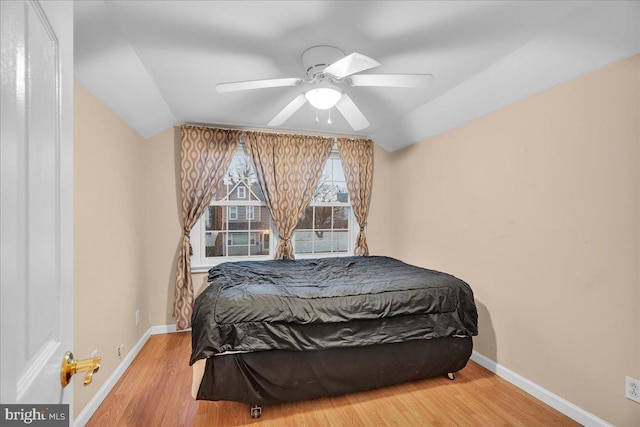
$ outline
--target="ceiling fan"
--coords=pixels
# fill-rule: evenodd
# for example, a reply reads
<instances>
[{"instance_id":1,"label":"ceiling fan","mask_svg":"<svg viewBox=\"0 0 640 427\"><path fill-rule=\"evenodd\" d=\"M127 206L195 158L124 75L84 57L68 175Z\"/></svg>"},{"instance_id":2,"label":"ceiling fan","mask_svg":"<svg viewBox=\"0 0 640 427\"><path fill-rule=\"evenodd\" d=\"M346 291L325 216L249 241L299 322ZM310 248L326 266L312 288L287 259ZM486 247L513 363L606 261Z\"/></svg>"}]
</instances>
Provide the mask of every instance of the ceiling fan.
<instances>
[{"instance_id":1,"label":"ceiling fan","mask_svg":"<svg viewBox=\"0 0 640 427\"><path fill-rule=\"evenodd\" d=\"M217 92L222 93L267 88L297 86L303 83L312 86L298 95L269 122L267 126L278 126L282 124L307 102L319 109L329 109L335 106L354 130L358 131L368 127L370 123L348 94L339 89L341 85L354 86L366 86L412 88L427 88L430 84L433 76L429 74L356 74L382 65L377 61L357 52L346 55L341 49L331 46L322 45L309 48L302 55L302 61L308 80L294 77L222 83L216 85Z\"/></svg>"}]
</instances>

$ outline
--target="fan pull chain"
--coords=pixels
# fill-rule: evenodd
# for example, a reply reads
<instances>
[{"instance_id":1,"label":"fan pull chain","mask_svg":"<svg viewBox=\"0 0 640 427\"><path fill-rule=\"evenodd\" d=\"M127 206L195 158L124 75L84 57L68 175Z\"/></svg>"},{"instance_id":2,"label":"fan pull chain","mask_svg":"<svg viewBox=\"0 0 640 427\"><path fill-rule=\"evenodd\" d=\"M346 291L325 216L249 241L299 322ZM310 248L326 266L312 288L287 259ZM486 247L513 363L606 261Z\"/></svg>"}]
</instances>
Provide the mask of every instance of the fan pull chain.
<instances>
[{"instance_id":1,"label":"fan pull chain","mask_svg":"<svg viewBox=\"0 0 640 427\"><path fill-rule=\"evenodd\" d=\"M319 123L319 120L318 109L315 109L316 113L315 122L318 123Z\"/></svg>"},{"instance_id":2,"label":"fan pull chain","mask_svg":"<svg viewBox=\"0 0 640 427\"><path fill-rule=\"evenodd\" d=\"M331 120L331 108L329 108L328 113L328 122L326 123L330 124L332 123Z\"/></svg>"}]
</instances>

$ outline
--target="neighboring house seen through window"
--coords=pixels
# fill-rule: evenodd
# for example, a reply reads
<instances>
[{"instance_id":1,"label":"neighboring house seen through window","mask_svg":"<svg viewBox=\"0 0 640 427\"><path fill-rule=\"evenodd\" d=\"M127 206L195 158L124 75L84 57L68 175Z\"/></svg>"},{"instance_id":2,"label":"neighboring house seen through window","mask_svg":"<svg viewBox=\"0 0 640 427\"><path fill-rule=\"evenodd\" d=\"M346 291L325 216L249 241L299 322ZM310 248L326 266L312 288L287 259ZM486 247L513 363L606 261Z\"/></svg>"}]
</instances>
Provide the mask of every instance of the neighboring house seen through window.
<instances>
[{"instance_id":1,"label":"neighboring house seen through window","mask_svg":"<svg viewBox=\"0 0 640 427\"><path fill-rule=\"evenodd\" d=\"M201 219L191 232L192 245L194 254L192 258L192 271L203 271L220 262L245 259L272 259L276 244L275 230L250 159L244 150L244 144L240 143L222 186ZM311 201L299 222L292 238L295 250L296 258L345 255L352 254L357 223L352 213L342 165L336 147L326 163Z\"/></svg>"}]
</instances>

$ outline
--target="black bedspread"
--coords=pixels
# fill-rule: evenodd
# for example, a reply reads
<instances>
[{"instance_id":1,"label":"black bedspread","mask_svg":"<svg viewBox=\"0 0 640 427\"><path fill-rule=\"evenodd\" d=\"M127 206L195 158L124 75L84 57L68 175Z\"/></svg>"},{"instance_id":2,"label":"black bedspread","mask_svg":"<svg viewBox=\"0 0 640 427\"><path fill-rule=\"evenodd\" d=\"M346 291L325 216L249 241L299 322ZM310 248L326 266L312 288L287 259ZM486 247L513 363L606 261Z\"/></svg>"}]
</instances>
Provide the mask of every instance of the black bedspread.
<instances>
[{"instance_id":1,"label":"black bedspread","mask_svg":"<svg viewBox=\"0 0 640 427\"><path fill-rule=\"evenodd\" d=\"M468 336L477 335L477 313L471 288L464 282L448 274L412 266L391 258L370 256L281 261L253 261L225 263L209 270L209 286L195 301L192 323L192 355L190 363L224 352L250 352L266 350L314 350L324 348L350 347L461 335Z\"/></svg>"}]
</instances>

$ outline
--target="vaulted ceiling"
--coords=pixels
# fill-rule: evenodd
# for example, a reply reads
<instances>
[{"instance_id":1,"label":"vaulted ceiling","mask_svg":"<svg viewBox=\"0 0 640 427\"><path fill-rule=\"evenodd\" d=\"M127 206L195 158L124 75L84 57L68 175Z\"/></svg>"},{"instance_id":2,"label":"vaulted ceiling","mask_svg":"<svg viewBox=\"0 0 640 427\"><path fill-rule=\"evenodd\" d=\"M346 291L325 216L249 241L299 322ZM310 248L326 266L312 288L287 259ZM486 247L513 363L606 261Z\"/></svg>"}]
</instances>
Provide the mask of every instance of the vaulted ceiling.
<instances>
[{"instance_id":1,"label":"vaulted ceiling","mask_svg":"<svg viewBox=\"0 0 640 427\"><path fill-rule=\"evenodd\" d=\"M301 61L302 52L315 45L333 45L348 53L357 52L378 60L382 65L366 73L425 73L434 75L431 86L424 89L366 87L343 87L372 125L355 133L341 115L332 108L332 124L327 124L327 111L321 111L317 123L315 110L307 103L276 130L312 132L333 135L356 135L369 137L391 152L452 128L551 87L640 52L640 1L183 1L88 1L75 1L75 77L145 138L176 124L190 123L242 128L267 128L267 123L294 98L305 90L301 86L262 89L219 94L215 89L217 83L248 80L306 76Z\"/></svg>"}]
</instances>

